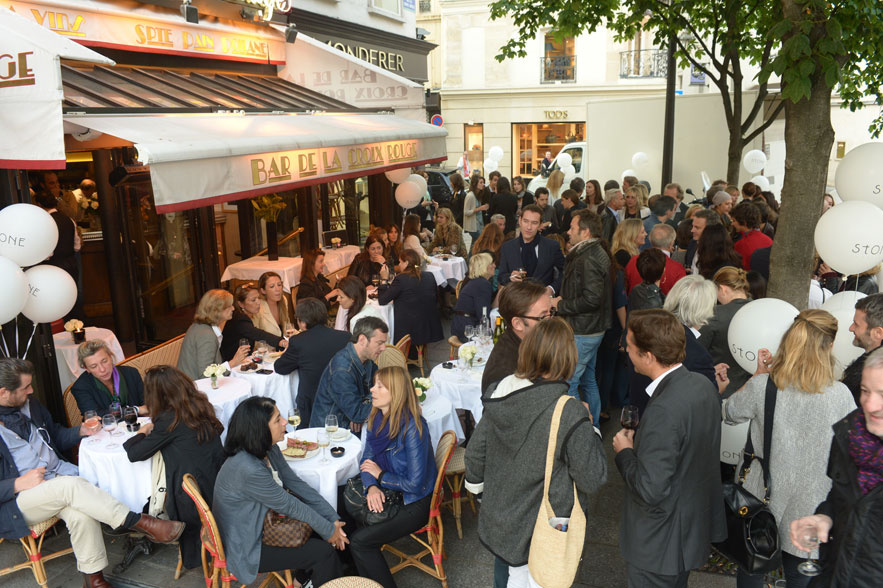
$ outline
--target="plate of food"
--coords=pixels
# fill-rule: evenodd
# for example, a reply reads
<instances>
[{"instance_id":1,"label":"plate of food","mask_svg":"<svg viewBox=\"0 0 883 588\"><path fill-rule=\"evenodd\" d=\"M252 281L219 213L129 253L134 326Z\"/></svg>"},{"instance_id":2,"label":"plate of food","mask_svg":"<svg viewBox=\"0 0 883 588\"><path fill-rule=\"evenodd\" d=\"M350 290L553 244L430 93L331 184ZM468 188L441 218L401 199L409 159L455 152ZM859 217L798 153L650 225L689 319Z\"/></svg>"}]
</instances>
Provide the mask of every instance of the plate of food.
<instances>
[{"instance_id":1,"label":"plate of food","mask_svg":"<svg viewBox=\"0 0 883 588\"><path fill-rule=\"evenodd\" d=\"M285 458L289 460L301 460L308 459L319 452L319 446L317 442L300 439L291 437L287 437L284 444L280 443L280 447Z\"/></svg>"},{"instance_id":2,"label":"plate of food","mask_svg":"<svg viewBox=\"0 0 883 588\"><path fill-rule=\"evenodd\" d=\"M258 364L252 361L248 361L240 366L240 372L245 373L252 372L258 369Z\"/></svg>"},{"instance_id":3,"label":"plate of food","mask_svg":"<svg viewBox=\"0 0 883 588\"><path fill-rule=\"evenodd\" d=\"M283 351L275 351L267 354L267 358L273 360L274 360L280 357L283 353Z\"/></svg>"}]
</instances>

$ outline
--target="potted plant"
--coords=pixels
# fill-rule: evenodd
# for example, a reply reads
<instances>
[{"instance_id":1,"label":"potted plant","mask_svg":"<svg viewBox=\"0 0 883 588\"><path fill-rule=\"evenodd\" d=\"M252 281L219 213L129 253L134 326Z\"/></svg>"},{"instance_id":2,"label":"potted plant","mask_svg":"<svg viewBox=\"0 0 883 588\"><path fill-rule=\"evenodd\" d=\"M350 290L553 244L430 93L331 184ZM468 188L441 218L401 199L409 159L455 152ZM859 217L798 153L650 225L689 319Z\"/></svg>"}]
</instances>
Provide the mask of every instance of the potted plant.
<instances>
[{"instance_id":1,"label":"potted plant","mask_svg":"<svg viewBox=\"0 0 883 588\"><path fill-rule=\"evenodd\" d=\"M71 319L64 324L64 329L72 335L73 341L77 344L85 342L86 338L83 322L77 319Z\"/></svg>"},{"instance_id":2,"label":"potted plant","mask_svg":"<svg viewBox=\"0 0 883 588\"><path fill-rule=\"evenodd\" d=\"M276 222L279 214L287 205L282 197L274 193L275 194L264 195L253 198L251 201L257 218L264 220L266 224L266 234L268 259L272 261L278 260L279 256L278 251L278 243Z\"/></svg>"}]
</instances>

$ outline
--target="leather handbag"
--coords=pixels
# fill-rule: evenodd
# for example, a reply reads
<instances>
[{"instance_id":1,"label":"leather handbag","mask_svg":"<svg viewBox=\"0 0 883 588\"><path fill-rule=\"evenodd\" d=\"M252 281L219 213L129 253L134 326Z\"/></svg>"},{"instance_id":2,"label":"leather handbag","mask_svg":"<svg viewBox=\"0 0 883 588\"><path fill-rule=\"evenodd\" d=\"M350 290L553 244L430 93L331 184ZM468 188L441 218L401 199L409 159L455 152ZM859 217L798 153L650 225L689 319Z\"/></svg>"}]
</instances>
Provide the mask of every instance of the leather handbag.
<instances>
[{"instance_id":1,"label":"leather handbag","mask_svg":"<svg viewBox=\"0 0 883 588\"><path fill-rule=\"evenodd\" d=\"M278 547L299 547L305 544L311 535L313 530L309 524L286 516L269 509L264 517L262 543L269 546Z\"/></svg>"},{"instance_id":2,"label":"leather handbag","mask_svg":"<svg viewBox=\"0 0 883 588\"><path fill-rule=\"evenodd\" d=\"M769 468L772 436L777 390L772 378L768 378L765 396L763 444L765 456L759 456L754 451L750 430L743 453L743 463L737 480L723 483L723 493L728 534L727 539L713 545L729 559L737 563L744 572L751 574L765 573L778 569L781 564L781 551L777 521L768 507L770 495L770 481ZM764 485L764 497L761 501L743 487L746 476L756 460L762 469Z\"/></svg>"},{"instance_id":3,"label":"leather handbag","mask_svg":"<svg viewBox=\"0 0 883 588\"><path fill-rule=\"evenodd\" d=\"M543 491L541 504L538 512L531 540L528 563L529 573L536 583L545 588L568 588L573 585L581 559L586 532L586 520L585 513L579 501L576 487L573 483L573 506L566 529L561 530L551 525L550 519L555 517L548 495L552 474L562 411L570 396L564 395L557 401L552 417L547 450Z\"/></svg>"},{"instance_id":4,"label":"leather handbag","mask_svg":"<svg viewBox=\"0 0 883 588\"><path fill-rule=\"evenodd\" d=\"M363 483L360 474L348 479L344 493L344 507L349 515L354 518L359 526L368 526L387 521L395 517L403 504L403 496L401 492L379 487L385 496L383 512L374 512L369 509Z\"/></svg>"}]
</instances>

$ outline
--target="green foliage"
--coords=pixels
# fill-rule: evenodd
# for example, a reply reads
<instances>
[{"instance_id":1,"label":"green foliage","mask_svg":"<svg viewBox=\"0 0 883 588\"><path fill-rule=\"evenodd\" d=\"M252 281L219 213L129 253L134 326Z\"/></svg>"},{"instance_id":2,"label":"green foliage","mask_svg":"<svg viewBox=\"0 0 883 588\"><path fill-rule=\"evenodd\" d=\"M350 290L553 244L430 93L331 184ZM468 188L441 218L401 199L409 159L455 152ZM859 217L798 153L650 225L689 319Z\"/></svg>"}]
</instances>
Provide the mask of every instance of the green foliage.
<instances>
[{"instance_id":1,"label":"green foliage","mask_svg":"<svg viewBox=\"0 0 883 588\"><path fill-rule=\"evenodd\" d=\"M268 195L264 195L256 197L251 200L252 205L255 211L254 213L258 218L267 222L276 222L279 214L287 205L282 197L275 193Z\"/></svg>"}]
</instances>

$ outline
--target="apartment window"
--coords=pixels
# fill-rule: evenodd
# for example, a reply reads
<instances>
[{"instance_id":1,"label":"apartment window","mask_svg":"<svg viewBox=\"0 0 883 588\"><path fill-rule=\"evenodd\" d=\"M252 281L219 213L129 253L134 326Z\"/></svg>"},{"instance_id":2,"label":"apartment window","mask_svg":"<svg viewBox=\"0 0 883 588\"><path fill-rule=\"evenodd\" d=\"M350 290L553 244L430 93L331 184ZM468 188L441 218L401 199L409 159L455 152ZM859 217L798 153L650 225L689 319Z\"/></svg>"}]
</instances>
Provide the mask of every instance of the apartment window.
<instances>
[{"instance_id":1,"label":"apartment window","mask_svg":"<svg viewBox=\"0 0 883 588\"><path fill-rule=\"evenodd\" d=\"M564 37L557 40L554 33L546 33L544 43L544 54L541 64L541 83L574 82L575 78L576 57L573 37Z\"/></svg>"},{"instance_id":2,"label":"apartment window","mask_svg":"<svg viewBox=\"0 0 883 588\"><path fill-rule=\"evenodd\" d=\"M464 125L464 149L469 166L470 173L474 170L483 168L484 155L483 146L483 124L470 124Z\"/></svg>"},{"instance_id":3,"label":"apartment window","mask_svg":"<svg viewBox=\"0 0 883 588\"><path fill-rule=\"evenodd\" d=\"M374 9L380 11L392 14L400 17L402 12L401 8L402 0L371 0L371 4Z\"/></svg>"}]
</instances>

